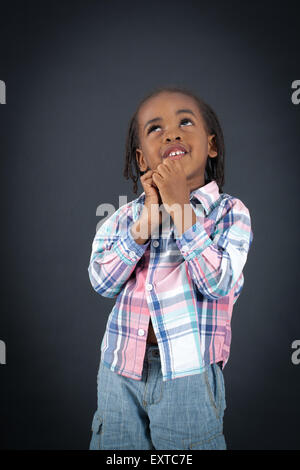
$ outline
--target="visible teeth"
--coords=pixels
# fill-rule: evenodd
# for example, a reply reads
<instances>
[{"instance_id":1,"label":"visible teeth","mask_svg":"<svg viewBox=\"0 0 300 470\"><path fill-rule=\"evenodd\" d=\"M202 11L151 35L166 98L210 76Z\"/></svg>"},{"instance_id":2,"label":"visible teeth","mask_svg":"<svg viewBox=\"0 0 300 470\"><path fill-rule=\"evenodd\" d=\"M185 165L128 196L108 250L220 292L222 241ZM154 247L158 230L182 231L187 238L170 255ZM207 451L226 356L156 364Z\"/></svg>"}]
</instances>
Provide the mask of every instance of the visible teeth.
<instances>
[{"instance_id":1,"label":"visible teeth","mask_svg":"<svg viewBox=\"0 0 300 470\"><path fill-rule=\"evenodd\" d=\"M181 154L182 154L186 153L182 151L174 151L176 152L171 152L169 155L169 156L173 156Z\"/></svg>"}]
</instances>

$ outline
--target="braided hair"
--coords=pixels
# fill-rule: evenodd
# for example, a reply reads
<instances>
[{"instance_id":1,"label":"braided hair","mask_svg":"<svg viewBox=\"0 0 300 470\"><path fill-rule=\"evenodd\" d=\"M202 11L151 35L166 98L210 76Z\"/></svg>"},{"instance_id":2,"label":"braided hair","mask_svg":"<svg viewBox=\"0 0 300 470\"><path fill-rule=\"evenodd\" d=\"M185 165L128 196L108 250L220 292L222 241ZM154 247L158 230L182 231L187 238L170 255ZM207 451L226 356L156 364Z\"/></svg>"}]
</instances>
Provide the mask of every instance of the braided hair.
<instances>
[{"instance_id":1,"label":"braided hair","mask_svg":"<svg viewBox=\"0 0 300 470\"><path fill-rule=\"evenodd\" d=\"M205 185L215 179L221 194L223 192L224 178L224 168L225 148L223 132L218 118L213 109L193 92L183 87L177 87L171 86L169 87L160 87L155 89L143 98L130 120L128 130L126 141L125 164L123 175L127 180L131 178L133 182L133 192L137 194L138 185L137 184L139 179L144 173L139 168L136 157L136 149L140 148L138 118L138 114L141 107L147 100L164 92L179 93L186 95L194 99L199 109L199 111L203 119L206 132L208 135L215 134L213 141L215 148L218 153L217 157L211 158L208 155L205 171Z\"/></svg>"}]
</instances>

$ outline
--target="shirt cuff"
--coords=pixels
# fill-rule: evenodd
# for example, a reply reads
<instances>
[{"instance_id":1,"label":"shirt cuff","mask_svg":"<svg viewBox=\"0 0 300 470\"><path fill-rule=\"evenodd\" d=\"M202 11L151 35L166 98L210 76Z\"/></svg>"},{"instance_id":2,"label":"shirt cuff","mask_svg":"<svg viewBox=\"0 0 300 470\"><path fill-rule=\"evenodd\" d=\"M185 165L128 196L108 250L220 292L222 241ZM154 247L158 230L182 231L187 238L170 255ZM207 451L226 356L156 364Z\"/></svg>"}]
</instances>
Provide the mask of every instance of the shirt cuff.
<instances>
[{"instance_id":1,"label":"shirt cuff","mask_svg":"<svg viewBox=\"0 0 300 470\"><path fill-rule=\"evenodd\" d=\"M193 258L204 251L207 247L213 243L213 242L200 222L199 219L195 224L188 228L182 235L175 238L177 245L185 259L189 260Z\"/></svg>"},{"instance_id":2,"label":"shirt cuff","mask_svg":"<svg viewBox=\"0 0 300 470\"><path fill-rule=\"evenodd\" d=\"M127 235L123 238L119 238L117 242L112 246L115 251L124 262L129 265L134 264L142 257L151 241L150 239L144 244L138 244L133 237L131 233L131 224L128 229Z\"/></svg>"}]
</instances>

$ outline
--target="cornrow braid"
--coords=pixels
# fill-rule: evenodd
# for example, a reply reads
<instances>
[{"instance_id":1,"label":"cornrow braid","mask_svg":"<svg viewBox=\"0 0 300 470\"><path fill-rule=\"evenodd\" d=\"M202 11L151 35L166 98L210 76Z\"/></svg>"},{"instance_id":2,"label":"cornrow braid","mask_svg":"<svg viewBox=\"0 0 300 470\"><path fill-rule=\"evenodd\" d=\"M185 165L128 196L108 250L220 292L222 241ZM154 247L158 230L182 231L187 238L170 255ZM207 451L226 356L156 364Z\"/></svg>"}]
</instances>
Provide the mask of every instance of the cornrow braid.
<instances>
[{"instance_id":1,"label":"cornrow braid","mask_svg":"<svg viewBox=\"0 0 300 470\"><path fill-rule=\"evenodd\" d=\"M225 146L223 132L218 118L213 109L193 92L183 87L178 87L170 86L168 87L160 87L155 89L145 96L139 104L129 123L128 131L126 140L125 161L125 165L123 175L127 180L131 178L133 182L133 192L137 195L138 184L138 180L145 172L140 171L136 157L136 149L140 147L139 136L139 125L137 117L141 107L147 100L164 92L179 93L186 95L194 99L198 107L204 122L205 129L208 135L214 134L213 143L218 154L215 158L210 158L208 155L205 171L205 185L215 179L220 193L223 193L225 160Z\"/></svg>"}]
</instances>

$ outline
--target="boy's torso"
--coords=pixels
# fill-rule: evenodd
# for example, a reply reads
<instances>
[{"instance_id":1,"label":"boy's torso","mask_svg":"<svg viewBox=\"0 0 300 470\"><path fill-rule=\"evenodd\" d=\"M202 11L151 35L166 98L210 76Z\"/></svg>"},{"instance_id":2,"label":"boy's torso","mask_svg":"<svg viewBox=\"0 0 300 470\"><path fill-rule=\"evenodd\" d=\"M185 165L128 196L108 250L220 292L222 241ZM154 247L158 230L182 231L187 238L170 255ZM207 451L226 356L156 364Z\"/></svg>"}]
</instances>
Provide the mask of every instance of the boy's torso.
<instances>
[{"instance_id":1,"label":"boy's torso","mask_svg":"<svg viewBox=\"0 0 300 470\"><path fill-rule=\"evenodd\" d=\"M147 343L155 344L159 344L157 342L157 339L153 329L151 318L150 319L148 333L147 339Z\"/></svg>"}]
</instances>

